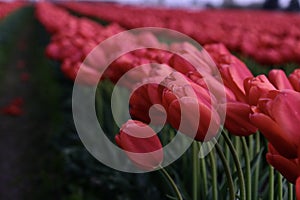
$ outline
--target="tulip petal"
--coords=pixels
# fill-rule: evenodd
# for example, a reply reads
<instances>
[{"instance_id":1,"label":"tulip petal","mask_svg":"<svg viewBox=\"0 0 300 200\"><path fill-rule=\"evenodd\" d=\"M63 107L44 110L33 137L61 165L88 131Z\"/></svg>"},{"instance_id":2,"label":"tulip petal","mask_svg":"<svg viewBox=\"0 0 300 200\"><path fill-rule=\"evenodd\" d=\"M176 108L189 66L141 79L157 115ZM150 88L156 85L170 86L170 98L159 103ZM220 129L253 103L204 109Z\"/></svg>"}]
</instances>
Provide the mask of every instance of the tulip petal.
<instances>
[{"instance_id":1,"label":"tulip petal","mask_svg":"<svg viewBox=\"0 0 300 200\"><path fill-rule=\"evenodd\" d=\"M125 152L132 162L142 169L149 170L153 169L161 163L163 159L163 152L161 143L158 137L154 131L150 127L143 123L138 121L129 120L121 127L120 132L115 138L117 145L121 147Z\"/></svg>"},{"instance_id":2,"label":"tulip petal","mask_svg":"<svg viewBox=\"0 0 300 200\"><path fill-rule=\"evenodd\" d=\"M268 116L264 114L260 113L255 113L250 115L250 120L262 133L266 138L276 149L280 154L287 157L288 158L293 158L297 156L297 148L293 140L290 140L290 138L286 136L285 132L283 131L279 125Z\"/></svg>"},{"instance_id":3,"label":"tulip petal","mask_svg":"<svg viewBox=\"0 0 300 200\"><path fill-rule=\"evenodd\" d=\"M251 124L249 119L249 115L251 111L250 106L247 104L239 102L230 102L226 104L226 115L225 126L229 131L232 134L240 136L247 136L256 132L257 128Z\"/></svg>"},{"instance_id":4,"label":"tulip petal","mask_svg":"<svg viewBox=\"0 0 300 200\"><path fill-rule=\"evenodd\" d=\"M293 86L294 90L298 91L299 93L300 91L300 69L295 69L297 70L293 70L295 71L289 75L289 80Z\"/></svg>"},{"instance_id":5,"label":"tulip petal","mask_svg":"<svg viewBox=\"0 0 300 200\"><path fill-rule=\"evenodd\" d=\"M280 155L276 155L269 153L267 153L266 158L269 164L270 164L276 168L289 182L294 183L295 183L297 177L300 176L299 166L296 164L295 160L290 160Z\"/></svg>"},{"instance_id":6,"label":"tulip petal","mask_svg":"<svg viewBox=\"0 0 300 200\"><path fill-rule=\"evenodd\" d=\"M280 90L285 89L293 89L293 88L288 79L284 71L282 70L274 69L270 71L268 77L270 81L276 88Z\"/></svg>"},{"instance_id":7,"label":"tulip petal","mask_svg":"<svg viewBox=\"0 0 300 200\"><path fill-rule=\"evenodd\" d=\"M277 96L271 101L268 103L270 107L269 108L270 114L272 117L285 133L285 137L289 137L289 140L293 142L295 146L296 145L299 146L300 136L299 129L300 131L300 93L290 90L284 90L280 92L279 92Z\"/></svg>"}]
</instances>

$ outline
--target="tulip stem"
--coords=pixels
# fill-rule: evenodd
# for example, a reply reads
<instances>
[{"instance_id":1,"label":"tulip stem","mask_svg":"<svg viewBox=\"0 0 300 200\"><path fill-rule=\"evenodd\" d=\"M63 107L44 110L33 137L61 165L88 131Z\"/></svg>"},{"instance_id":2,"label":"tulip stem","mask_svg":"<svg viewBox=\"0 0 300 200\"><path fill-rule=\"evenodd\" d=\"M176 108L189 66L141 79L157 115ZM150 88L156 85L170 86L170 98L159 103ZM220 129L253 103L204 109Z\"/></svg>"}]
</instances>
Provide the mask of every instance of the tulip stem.
<instances>
[{"instance_id":1,"label":"tulip stem","mask_svg":"<svg viewBox=\"0 0 300 200\"><path fill-rule=\"evenodd\" d=\"M193 200L198 200L198 168L199 164L198 159L199 161L198 154L198 146L196 141L194 141L192 146L193 156L193 175L192 173L193 177Z\"/></svg>"},{"instance_id":2,"label":"tulip stem","mask_svg":"<svg viewBox=\"0 0 300 200\"><path fill-rule=\"evenodd\" d=\"M282 188L282 176L279 172L277 177L278 179L278 200L282 200L283 193Z\"/></svg>"},{"instance_id":3,"label":"tulip stem","mask_svg":"<svg viewBox=\"0 0 300 200\"><path fill-rule=\"evenodd\" d=\"M293 191L294 193L293 188L293 184L289 183L288 184L288 200L293 200Z\"/></svg>"},{"instance_id":4,"label":"tulip stem","mask_svg":"<svg viewBox=\"0 0 300 200\"><path fill-rule=\"evenodd\" d=\"M257 164L255 168L254 175L253 191L253 195L256 197L253 199L257 199L258 197L258 187L259 179L260 163L260 159L258 159ZM257 156L259 154L260 150L260 134L258 131L255 136L255 143L256 147L255 150L255 156Z\"/></svg>"},{"instance_id":5,"label":"tulip stem","mask_svg":"<svg viewBox=\"0 0 300 200\"><path fill-rule=\"evenodd\" d=\"M274 168L271 166L269 166L269 200L273 200L274 198Z\"/></svg>"},{"instance_id":6,"label":"tulip stem","mask_svg":"<svg viewBox=\"0 0 300 200\"><path fill-rule=\"evenodd\" d=\"M212 150L209 155L211 165L212 173L212 186L213 196L213 200L217 200L218 198L218 194L217 177L217 169L214 151Z\"/></svg>"},{"instance_id":7,"label":"tulip stem","mask_svg":"<svg viewBox=\"0 0 300 200\"><path fill-rule=\"evenodd\" d=\"M240 188L240 198L238 199L244 200L246 199L245 184L242 168L239 160L238 155L234 147L234 146L230 140L230 139L225 132L224 128L222 131L222 134L226 143L228 146L231 153L233 157L233 161L234 161L236 167L239 180Z\"/></svg>"},{"instance_id":8,"label":"tulip stem","mask_svg":"<svg viewBox=\"0 0 300 200\"><path fill-rule=\"evenodd\" d=\"M204 157L202 156L202 152L201 148L200 143L198 143L199 145L199 151L200 149L199 154L201 174L203 176L201 177L203 186L203 191L202 189L203 193L202 196L205 200L206 199L207 185L207 178L206 163Z\"/></svg>"},{"instance_id":9,"label":"tulip stem","mask_svg":"<svg viewBox=\"0 0 300 200\"><path fill-rule=\"evenodd\" d=\"M161 172L165 175L166 179L167 179L172 187L172 188L174 191L178 199L179 200L183 200L182 196L179 190L174 181L167 171L162 167L160 167Z\"/></svg>"},{"instance_id":10,"label":"tulip stem","mask_svg":"<svg viewBox=\"0 0 300 200\"><path fill-rule=\"evenodd\" d=\"M245 137L241 137L242 141L243 154L244 156L245 161L246 177L245 176L246 182L246 191L247 199L250 200L251 200L251 169L250 162L249 151L246 141Z\"/></svg>"},{"instance_id":11,"label":"tulip stem","mask_svg":"<svg viewBox=\"0 0 300 200\"><path fill-rule=\"evenodd\" d=\"M249 154L250 159L253 159L254 152L253 143L254 145L254 140L253 135L250 135L249 138L249 148L247 149L250 149Z\"/></svg>"},{"instance_id":12,"label":"tulip stem","mask_svg":"<svg viewBox=\"0 0 300 200\"><path fill-rule=\"evenodd\" d=\"M220 158L224 168L227 179L228 189L229 187L230 200L234 200L235 198L234 183L231 175L230 168L230 167L227 162L226 159L225 155L223 154L221 146L217 143L215 144L216 150Z\"/></svg>"}]
</instances>

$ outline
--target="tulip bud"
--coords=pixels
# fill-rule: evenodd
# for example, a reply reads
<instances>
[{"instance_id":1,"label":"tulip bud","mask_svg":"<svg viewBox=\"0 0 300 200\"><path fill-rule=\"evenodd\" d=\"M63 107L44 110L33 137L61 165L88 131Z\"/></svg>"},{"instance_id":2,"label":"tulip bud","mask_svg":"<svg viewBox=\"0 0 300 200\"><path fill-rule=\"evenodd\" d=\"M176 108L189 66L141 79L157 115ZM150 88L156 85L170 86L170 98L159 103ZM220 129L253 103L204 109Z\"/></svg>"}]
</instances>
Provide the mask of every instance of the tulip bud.
<instances>
[{"instance_id":1,"label":"tulip bud","mask_svg":"<svg viewBox=\"0 0 300 200\"><path fill-rule=\"evenodd\" d=\"M258 76L253 78L249 78L245 79L244 84L246 95L247 100L250 105L257 105L259 99L262 98L266 97L269 91L273 90L277 90L276 89L269 81L265 75L260 75Z\"/></svg>"},{"instance_id":2,"label":"tulip bud","mask_svg":"<svg viewBox=\"0 0 300 200\"><path fill-rule=\"evenodd\" d=\"M277 170L290 182L294 184L295 184L297 177L299 177L300 175L300 166L298 162L298 159L290 159L286 158L278 153L274 147L270 144L268 145L269 151L266 156L267 162L271 165Z\"/></svg>"},{"instance_id":3,"label":"tulip bud","mask_svg":"<svg viewBox=\"0 0 300 200\"><path fill-rule=\"evenodd\" d=\"M257 107L250 116L250 120L262 133L267 139L276 149L281 155L287 158L293 158L297 157L298 151L297 149L300 148L300 133L299 135L300 126L299 122L300 120L300 93L296 92L292 90L284 90L280 91L272 91L267 94L265 98L259 100Z\"/></svg>"},{"instance_id":4,"label":"tulip bud","mask_svg":"<svg viewBox=\"0 0 300 200\"><path fill-rule=\"evenodd\" d=\"M269 76L268 77L270 81L276 88L280 90L283 89L293 89L293 88L286 75L284 71L282 70L281 70L274 69L269 72Z\"/></svg>"},{"instance_id":5,"label":"tulip bud","mask_svg":"<svg viewBox=\"0 0 300 200\"><path fill-rule=\"evenodd\" d=\"M225 86L232 90L232 91L235 95L237 100L242 102L246 102L245 92L244 87L244 81L246 78L253 77L252 73L250 71L244 63L242 62L237 58L230 54L230 53L226 48L224 45L218 44L214 44L212 45L206 45L205 48L210 54L213 58L216 63L223 80Z\"/></svg>"},{"instance_id":6,"label":"tulip bud","mask_svg":"<svg viewBox=\"0 0 300 200\"><path fill-rule=\"evenodd\" d=\"M117 145L123 149L131 161L135 164L140 168L146 170L152 170L156 168L160 165L163 160L163 151L161 143L158 137L154 131L150 127L143 123L138 121L129 120L122 126L119 133L115 138Z\"/></svg>"},{"instance_id":7,"label":"tulip bud","mask_svg":"<svg viewBox=\"0 0 300 200\"><path fill-rule=\"evenodd\" d=\"M257 128L252 124L251 123L249 119L249 114L251 113L251 109L249 105L241 102L228 102L226 105L226 115L225 126L226 128L231 134L239 136L247 136L252 134L256 132Z\"/></svg>"},{"instance_id":8,"label":"tulip bud","mask_svg":"<svg viewBox=\"0 0 300 200\"><path fill-rule=\"evenodd\" d=\"M166 88L161 88L162 98L162 103L166 110L167 114L167 119L170 124L175 128L181 132L199 141L207 141L217 135L220 125L220 119L218 113L212 108L212 104L216 102L213 96L210 99L210 95L207 90L194 83L189 81L181 73L175 72L168 77L164 80L162 84Z\"/></svg>"},{"instance_id":9,"label":"tulip bud","mask_svg":"<svg viewBox=\"0 0 300 200\"><path fill-rule=\"evenodd\" d=\"M295 90L299 92L300 92L300 69L295 69L297 70L293 70L295 71L289 75L289 80L292 85L294 89Z\"/></svg>"}]
</instances>

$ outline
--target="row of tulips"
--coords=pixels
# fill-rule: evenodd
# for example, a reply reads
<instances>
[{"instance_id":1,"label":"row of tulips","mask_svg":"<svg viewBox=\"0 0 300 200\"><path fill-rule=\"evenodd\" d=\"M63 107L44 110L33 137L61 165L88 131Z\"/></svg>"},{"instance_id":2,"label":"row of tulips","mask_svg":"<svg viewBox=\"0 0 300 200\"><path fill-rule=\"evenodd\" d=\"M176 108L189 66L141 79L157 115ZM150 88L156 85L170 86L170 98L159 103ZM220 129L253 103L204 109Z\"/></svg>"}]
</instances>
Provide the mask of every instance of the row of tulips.
<instances>
[{"instance_id":1,"label":"row of tulips","mask_svg":"<svg viewBox=\"0 0 300 200\"><path fill-rule=\"evenodd\" d=\"M201 45L218 42L222 42L228 48L233 51L238 51L255 59L262 64L280 64L288 62L295 62L299 63L300 41L300 18L298 14L273 12L256 11L224 10L203 10L199 11L195 10L189 11L186 10L137 7L113 4L95 3L84 3L68 2L63 5L69 8L85 15L96 17L112 22L116 22L126 28L151 27L161 27L173 29L186 34L198 41Z\"/></svg>"},{"instance_id":2,"label":"row of tulips","mask_svg":"<svg viewBox=\"0 0 300 200\"><path fill-rule=\"evenodd\" d=\"M13 2L0 2L0 19L4 18L5 17L12 12L21 7L25 5L25 3L20 1L17 1Z\"/></svg>"},{"instance_id":3,"label":"row of tulips","mask_svg":"<svg viewBox=\"0 0 300 200\"><path fill-rule=\"evenodd\" d=\"M282 70L274 70L270 71L268 78L264 75L260 75L256 77L248 77L243 80L242 86L235 80L242 80L237 75L232 79L233 83L242 87L244 91L245 102L236 100L227 102L227 109L225 127L232 134L241 136L253 134L258 128L269 142L267 157L268 163L274 167L290 182L296 185L297 199L300 199L300 168L299 161L300 157L299 153L300 137L298 130L300 117L299 111L300 99L299 86L300 82L299 69L296 69L288 78ZM125 150L130 159L140 167L144 169L149 169L158 167L163 161L162 145L158 137L151 128L147 126L150 121L147 115L145 118L145 113L149 112L149 108L153 105L158 104L162 105L167 114L167 122L173 127L201 142L210 140L216 136L220 122L217 112L211 108L210 99L205 90L202 86L180 73L173 72L161 82L165 87L154 85L144 85L135 91L130 100L131 116L138 121L134 121L130 120L122 126L120 132L116 137L117 144ZM151 119L151 122L161 122L162 110L158 110L158 118ZM152 152L154 153L142 158L134 153L148 153ZM199 108L200 121L195 121L197 108ZM182 126L182 119L188 119L187 125ZM197 128L196 136L190 135L196 126ZM146 136L142 138L132 136L132 134ZM195 91L197 97L193 97L191 91ZM223 76L231 77L221 71ZM137 127L148 127L142 129ZM208 128L211 123L213 125Z\"/></svg>"},{"instance_id":4,"label":"row of tulips","mask_svg":"<svg viewBox=\"0 0 300 200\"><path fill-rule=\"evenodd\" d=\"M113 24L107 27L104 27L97 23L86 18L79 18L71 15L65 10L49 3L38 3L36 6L36 17L44 26L48 32L52 34L51 42L46 49L47 56L55 60L62 62L61 68L65 75L71 79L75 79L78 70L85 57L102 41L108 37L125 30L116 24ZM86 80L88 81L91 76L95 73L92 68L86 68Z\"/></svg>"},{"instance_id":5,"label":"row of tulips","mask_svg":"<svg viewBox=\"0 0 300 200\"><path fill-rule=\"evenodd\" d=\"M122 126L120 132L116 137L116 142L122 149L126 150L128 157L138 166L147 170L159 167L164 157L160 140L156 134L147 124L163 125L164 121L162 117L166 112L166 120L172 127L193 138L197 141L204 142L209 141L216 137L221 123L220 111L212 106L217 104L226 109L225 127L231 134L239 136L248 136L254 133L259 129L269 142L269 151L267 155L267 161L279 171L287 180L296 185L297 199L300 199L300 168L299 164L300 154L300 136L298 132L300 116L300 70L296 70L287 77L282 70L272 70L267 77L263 75L254 77L244 63L230 53L223 44L210 44L203 46L217 65L215 69L208 55L187 43L178 43L167 45L160 43L156 37L150 33L144 33L136 36L128 35L130 41L111 44L104 49L98 49L83 63L84 58L98 43L124 29L115 24L104 27L88 19L75 17L69 14L66 10L47 3L39 3L37 7L36 16L52 35L52 40L47 49L47 56L62 62L62 69L67 76L74 79L80 65L84 68L81 81L90 84L97 84L99 71L103 70L107 58L120 49L141 45L154 44L176 52L177 54L162 50L152 49L142 49L127 53L114 61L104 73L104 77L109 79L116 83L126 73L126 80L121 83L132 91L129 103L131 116L135 120L130 120ZM158 68L153 66L139 69L133 74L127 74L132 69L143 64L148 64L153 62L161 64ZM153 105L160 104L163 108L154 106L154 115L150 116L145 115ZM150 157L144 157L136 156L136 153L152 153ZM221 75L221 80L215 77L216 69ZM150 80L156 80L158 84L148 84ZM189 62L182 58L182 55L190 57ZM182 118L187 120L184 126L181 126ZM142 138L135 137L131 134L146 136ZM201 116L201 120L195 120L194 116ZM225 92L225 99L221 97L221 92ZM207 81L215 87L209 88ZM196 70L195 66L200 67L200 72ZM192 134L192 130L196 130L196 135Z\"/></svg>"}]
</instances>

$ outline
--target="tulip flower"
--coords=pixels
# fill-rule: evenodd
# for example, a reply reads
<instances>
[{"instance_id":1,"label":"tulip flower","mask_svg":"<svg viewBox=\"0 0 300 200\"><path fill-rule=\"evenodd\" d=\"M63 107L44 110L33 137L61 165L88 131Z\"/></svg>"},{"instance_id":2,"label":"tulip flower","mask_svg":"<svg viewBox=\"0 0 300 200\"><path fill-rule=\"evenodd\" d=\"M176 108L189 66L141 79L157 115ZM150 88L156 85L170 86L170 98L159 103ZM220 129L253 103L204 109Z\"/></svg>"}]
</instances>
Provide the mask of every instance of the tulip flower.
<instances>
[{"instance_id":1,"label":"tulip flower","mask_svg":"<svg viewBox=\"0 0 300 200\"><path fill-rule=\"evenodd\" d=\"M244 83L245 93L246 91L247 102L251 105L257 105L258 100L267 96L268 92L272 90L276 90L276 89L269 81L265 75L260 75L258 76L253 78L249 78L245 79Z\"/></svg>"},{"instance_id":2,"label":"tulip flower","mask_svg":"<svg viewBox=\"0 0 300 200\"><path fill-rule=\"evenodd\" d=\"M122 126L119 133L115 138L117 145L123 149L131 161L135 164L140 168L146 170L151 170L156 168L160 165L163 160L163 151L161 143L158 137L154 131L150 127L143 123L138 121L129 120Z\"/></svg>"},{"instance_id":3,"label":"tulip flower","mask_svg":"<svg viewBox=\"0 0 300 200\"><path fill-rule=\"evenodd\" d=\"M230 102L226 103L226 112L225 127L231 134L239 136L247 136L252 134L256 132L257 128L252 124L251 123L249 119L249 114L251 113L251 109L249 105L241 102Z\"/></svg>"},{"instance_id":4,"label":"tulip flower","mask_svg":"<svg viewBox=\"0 0 300 200\"><path fill-rule=\"evenodd\" d=\"M271 165L277 170L290 182L294 184L295 184L296 180L300 175L300 167L299 158L291 159L289 159L279 154L273 146L269 142L268 147L269 151L266 156L266 158L269 164Z\"/></svg>"},{"instance_id":5,"label":"tulip flower","mask_svg":"<svg viewBox=\"0 0 300 200\"><path fill-rule=\"evenodd\" d=\"M294 72L289 75L289 80L292 85L294 89L295 90L299 92L300 92L300 69L296 69Z\"/></svg>"},{"instance_id":6,"label":"tulip flower","mask_svg":"<svg viewBox=\"0 0 300 200\"><path fill-rule=\"evenodd\" d=\"M226 99L232 101L236 99L232 91L222 84L215 76L217 68L216 67L212 60L209 56L205 51L200 51L193 46L188 43L180 43L170 46L172 48L180 53L179 55L175 54L171 57L169 61L169 65L177 71L182 73L194 82L202 87L210 90L217 99L224 102L225 97L226 95ZM186 59L189 58L189 60Z\"/></svg>"},{"instance_id":7,"label":"tulip flower","mask_svg":"<svg viewBox=\"0 0 300 200\"><path fill-rule=\"evenodd\" d=\"M213 58L216 63L219 70L223 79L224 84L229 88L230 88L235 95L237 100L242 102L246 102L245 92L244 87L244 81L246 78L253 77L252 73L250 71L244 63L240 61L240 60L229 53L229 52L224 45L220 44L214 44L212 45L205 45L205 48L210 54Z\"/></svg>"},{"instance_id":8,"label":"tulip flower","mask_svg":"<svg viewBox=\"0 0 300 200\"><path fill-rule=\"evenodd\" d=\"M294 158L297 156L298 150L300 147L300 136L299 132L300 128L300 93L296 92L292 90L284 90L280 91L271 91L267 94L265 98L259 99L257 107L253 108L253 112L250 116L250 120L262 133L272 145L281 155L287 158Z\"/></svg>"},{"instance_id":9,"label":"tulip flower","mask_svg":"<svg viewBox=\"0 0 300 200\"><path fill-rule=\"evenodd\" d=\"M175 54L170 58L169 65L173 67L175 70L180 72L187 76L192 73L194 74L198 74L198 76L202 76L198 73L213 74L216 69L215 65L209 55L204 51L199 51L197 48L186 42L184 43L177 43L173 44L170 48L174 51L178 53L178 54L179 55Z\"/></svg>"},{"instance_id":10,"label":"tulip flower","mask_svg":"<svg viewBox=\"0 0 300 200\"><path fill-rule=\"evenodd\" d=\"M17 98L16 98L12 100L11 101L8 105L0 109L1 113L12 116L19 116L23 114L23 106L24 102L23 98L19 97Z\"/></svg>"},{"instance_id":11,"label":"tulip flower","mask_svg":"<svg viewBox=\"0 0 300 200\"><path fill-rule=\"evenodd\" d=\"M181 132L199 141L207 141L217 135L220 125L220 119L218 113L211 107L215 101L214 97L210 97L210 95L207 90L194 83L189 81L181 73L175 72L168 77L163 81L164 88L161 87L162 103L166 110L167 114L167 119L170 124L175 128Z\"/></svg>"},{"instance_id":12,"label":"tulip flower","mask_svg":"<svg viewBox=\"0 0 300 200\"><path fill-rule=\"evenodd\" d=\"M270 71L268 77L270 81L276 88L280 90L283 89L293 89L293 88L286 75L284 71L282 70L280 70L274 69Z\"/></svg>"},{"instance_id":13,"label":"tulip flower","mask_svg":"<svg viewBox=\"0 0 300 200\"><path fill-rule=\"evenodd\" d=\"M133 92L130 98L130 114L133 119L136 119L143 122L147 124L151 123L155 125L163 125L165 122L166 114L163 108L156 105L161 105L161 97L158 91L158 84L147 84L140 87ZM152 110L149 109L151 108Z\"/></svg>"},{"instance_id":14,"label":"tulip flower","mask_svg":"<svg viewBox=\"0 0 300 200\"><path fill-rule=\"evenodd\" d=\"M166 114L164 109L162 106L162 98L159 92L159 85L165 77L169 75L172 71L172 69L166 65L157 65L148 71L147 75L144 77L140 77L140 83L138 83L131 88L133 90L131 94L129 102L130 108L130 114L132 118L143 122L149 124L150 122L154 125L163 125L166 120Z\"/></svg>"}]
</instances>

